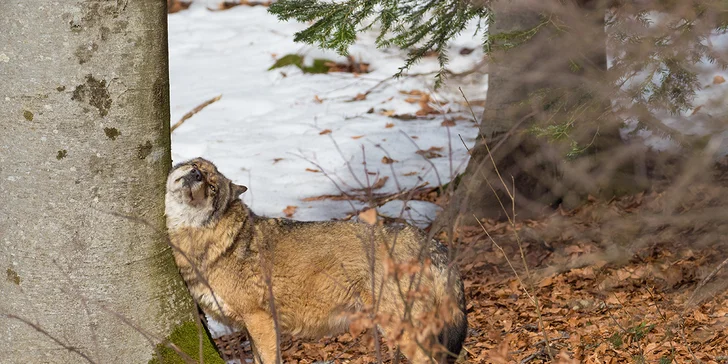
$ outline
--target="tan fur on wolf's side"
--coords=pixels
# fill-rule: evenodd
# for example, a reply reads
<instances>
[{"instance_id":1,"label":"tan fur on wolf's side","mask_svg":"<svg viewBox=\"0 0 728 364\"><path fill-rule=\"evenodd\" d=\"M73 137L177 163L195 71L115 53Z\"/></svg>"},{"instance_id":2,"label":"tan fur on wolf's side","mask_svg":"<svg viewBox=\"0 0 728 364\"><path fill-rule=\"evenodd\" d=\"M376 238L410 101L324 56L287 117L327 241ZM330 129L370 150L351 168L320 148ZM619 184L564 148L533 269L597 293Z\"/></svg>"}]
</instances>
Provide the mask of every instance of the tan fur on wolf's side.
<instances>
[{"instance_id":1,"label":"tan fur on wolf's side","mask_svg":"<svg viewBox=\"0 0 728 364\"><path fill-rule=\"evenodd\" d=\"M248 331L257 361L266 364L277 362L276 333L265 276L270 280L280 332L302 337L315 337L338 334L348 329L351 315L373 306L381 293L381 302L377 312L401 318L405 317L405 298L413 277L420 294L407 299L411 309L409 317L415 328L403 331L401 325L384 324L378 328L386 335L394 335L411 362L454 361L452 355L438 354L430 357L438 342L455 355L460 352L467 330L463 285L457 269L447 265L447 249L436 241L426 239L421 231L410 226L386 227L354 222L304 222L255 216L238 197L248 188L231 183L211 162L198 158L175 166L168 178L166 198L167 225L176 261L191 293L206 313L224 322L233 324ZM404 263L426 261L411 273L400 273L397 279L391 272L392 262ZM376 250L373 277L371 259L373 246ZM372 277L375 281L376 292L372 292ZM441 322L431 325L434 317Z\"/></svg>"}]
</instances>

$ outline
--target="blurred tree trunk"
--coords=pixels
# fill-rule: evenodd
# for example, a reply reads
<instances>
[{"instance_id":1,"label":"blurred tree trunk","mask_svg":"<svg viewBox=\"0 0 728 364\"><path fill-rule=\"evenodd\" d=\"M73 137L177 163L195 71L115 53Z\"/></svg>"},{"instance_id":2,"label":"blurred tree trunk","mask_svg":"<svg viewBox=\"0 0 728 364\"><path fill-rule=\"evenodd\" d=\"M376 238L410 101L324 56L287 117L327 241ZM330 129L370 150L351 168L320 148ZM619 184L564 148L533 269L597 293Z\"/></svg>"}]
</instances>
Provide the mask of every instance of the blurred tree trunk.
<instances>
[{"instance_id":1,"label":"blurred tree trunk","mask_svg":"<svg viewBox=\"0 0 728 364\"><path fill-rule=\"evenodd\" d=\"M167 244L163 211L165 183L170 161L166 10L164 1L29 0L0 2L0 157L0 268L5 276L0 282L0 359L4 363L146 363L153 357L158 345L173 333L178 337L187 332L191 345L177 342L177 346L194 348L188 353L196 360L199 338L194 318L194 305L180 277ZM115 214L138 217L148 222L150 226Z\"/></svg>"},{"instance_id":2,"label":"blurred tree trunk","mask_svg":"<svg viewBox=\"0 0 728 364\"><path fill-rule=\"evenodd\" d=\"M510 191L515 187L516 212L520 219L536 216L550 206L564 202L573 204L587 194L608 191L603 182L574 180L576 163L566 161L571 141L576 141L581 146L588 146L586 153L591 155L621 144L617 125L604 116L609 106L608 96L596 83L603 84L606 67L606 36L604 30L604 5L597 1L566 2L531 0L493 1L494 22L488 31L493 41L492 61L489 65L487 97L478 139L471 153L471 159L450 204L438 223L445 223L460 215L465 223L474 223L473 218L505 218L504 207L511 216L511 200L504 188L504 181ZM569 139L556 142L536 135L530 128L565 123L573 118L577 127L570 131ZM502 178L496 175L484 141L486 140ZM572 110L588 104L581 113L575 114ZM587 169L596 167L593 159L586 164ZM563 176L567 169L573 175ZM511 48L508 43L517 43Z\"/></svg>"}]
</instances>

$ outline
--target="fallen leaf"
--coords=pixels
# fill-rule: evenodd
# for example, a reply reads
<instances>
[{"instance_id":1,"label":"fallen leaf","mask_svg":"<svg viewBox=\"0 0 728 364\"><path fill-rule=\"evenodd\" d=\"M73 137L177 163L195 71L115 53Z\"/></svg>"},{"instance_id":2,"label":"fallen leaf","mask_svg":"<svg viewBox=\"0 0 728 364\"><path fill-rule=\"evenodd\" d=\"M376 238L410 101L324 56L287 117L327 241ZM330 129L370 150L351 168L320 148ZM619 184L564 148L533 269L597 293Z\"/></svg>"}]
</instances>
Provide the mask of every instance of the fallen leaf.
<instances>
[{"instance_id":1,"label":"fallen leaf","mask_svg":"<svg viewBox=\"0 0 728 364\"><path fill-rule=\"evenodd\" d=\"M381 161L384 164L391 164L397 161L385 156L384 156Z\"/></svg>"},{"instance_id":2,"label":"fallen leaf","mask_svg":"<svg viewBox=\"0 0 728 364\"><path fill-rule=\"evenodd\" d=\"M361 101L366 99L367 95L368 94L362 93L358 93L353 99L353 101Z\"/></svg>"},{"instance_id":3,"label":"fallen leaf","mask_svg":"<svg viewBox=\"0 0 728 364\"><path fill-rule=\"evenodd\" d=\"M725 78L724 77L720 75L716 75L713 79L713 84L721 84L725 82Z\"/></svg>"},{"instance_id":4,"label":"fallen leaf","mask_svg":"<svg viewBox=\"0 0 728 364\"><path fill-rule=\"evenodd\" d=\"M318 134L320 135L324 135L329 134L332 132L330 129L326 129L322 131Z\"/></svg>"},{"instance_id":5,"label":"fallen leaf","mask_svg":"<svg viewBox=\"0 0 728 364\"><path fill-rule=\"evenodd\" d=\"M371 225L375 225L377 221L377 213L375 208L370 208L359 213L358 216L360 220L366 223Z\"/></svg>"},{"instance_id":6,"label":"fallen leaf","mask_svg":"<svg viewBox=\"0 0 728 364\"><path fill-rule=\"evenodd\" d=\"M405 176L411 176L416 175L419 173L415 171L412 172L409 172L402 175Z\"/></svg>"},{"instance_id":7,"label":"fallen leaf","mask_svg":"<svg viewBox=\"0 0 728 364\"><path fill-rule=\"evenodd\" d=\"M452 126L456 126L456 123L454 119L445 119L441 124L441 126L448 127Z\"/></svg>"},{"instance_id":8,"label":"fallen leaf","mask_svg":"<svg viewBox=\"0 0 728 364\"><path fill-rule=\"evenodd\" d=\"M387 176L382 176L384 177L380 177L371 187L372 190L379 189L383 187L387 181L389 177Z\"/></svg>"},{"instance_id":9,"label":"fallen leaf","mask_svg":"<svg viewBox=\"0 0 728 364\"><path fill-rule=\"evenodd\" d=\"M187 2L175 0L171 0L173 1L168 1L168 13L175 13L189 8L191 4L191 2Z\"/></svg>"},{"instance_id":10,"label":"fallen leaf","mask_svg":"<svg viewBox=\"0 0 728 364\"><path fill-rule=\"evenodd\" d=\"M437 152L443 151L443 147L433 147L435 146L431 147L427 150L419 150L415 153L423 156L429 159L443 157L441 156L444 156ZM412 138L415 139L414 135Z\"/></svg>"},{"instance_id":11,"label":"fallen leaf","mask_svg":"<svg viewBox=\"0 0 728 364\"><path fill-rule=\"evenodd\" d=\"M399 115L391 115L391 117L397 119L406 121L410 120L414 120L417 119L417 116L410 114L403 114Z\"/></svg>"},{"instance_id":12,"label":"fallen leaf","mask_svg":"<svg viewBox=\"0 0 728 364\"><path fill-rule=\"evenodd\" d=\"M323 103L323 99L322 99L317 95L315 95L314 98L314 102L319 104Z\"/></svg>"},{"instance_id":13,"label":"fallen leaf","mask_svg":"<svg viewBox=\"0 0 728 364\"><path fill-rule=\"evenodd\" d=\"M291 217L294 215L298 207L296 206L288 205L283 211L286 217L290 218Z\"/></svg>"},{"instance_id":14,"label":"fallen leaf","mask_svg":"<svg viewBox=\"0 0 728 364\"><path fill-rule=\"evenodd\" d=\"M393 123L387 123L385 126L385 128L392 128L396 125Z\"/></svg>"},{"instance_id":15,"label":"fallen leaf","mask_svg":"<svg viewBox=\"0 0 728 364\"><path fill-rule=\"evenodd\" d=\"M318 173L322 172L320 170L316 169L306 168L305 170L308 172Z\"/></svg>"},{"instance_id":16,"label":"fallen leaf","mask_svg":"<svg viewBox=\"0 0 728 364\"><path fill-rule=\"evenodd\" d=\"M357 136L352 136L351 138L355 140L359 139L363 137L364 137L364 135L361 135Z\"/></svg>"},{"instance_id":17,"label":"fallen leaf","mask_svg":"<svg viewBox=\"0 0 728 364\"><path fill-rule=\"evenodd\" d=\"M396 114L394 110L382 110L378 113L381 115L390 117Z\"/></svg>"},{"instance_id":18,"label":"fallen leaf","mask_svg":"<svg viewBox=\"0 0 728 364\"><path fill-rule=\"evenodd\" d=\"M274 158L273 163L274 164L284 159L282 158Z\"/></svg>"}]
</instances>

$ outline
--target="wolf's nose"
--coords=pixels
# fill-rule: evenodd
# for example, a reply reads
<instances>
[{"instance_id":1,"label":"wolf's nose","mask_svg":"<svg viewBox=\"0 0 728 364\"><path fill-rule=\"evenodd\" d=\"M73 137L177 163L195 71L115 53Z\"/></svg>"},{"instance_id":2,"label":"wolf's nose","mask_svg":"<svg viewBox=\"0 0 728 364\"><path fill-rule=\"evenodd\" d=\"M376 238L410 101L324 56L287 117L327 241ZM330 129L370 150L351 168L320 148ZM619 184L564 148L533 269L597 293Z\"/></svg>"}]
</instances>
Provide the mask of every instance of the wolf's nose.
<instances>
[{"instance_id":1,"label":"wolf's nose","mask_svg":"<svg viewBox=\"0 0 728 364\"><path fill-rule=\"evenodd\" d=\"M191 173L192 176L195 180L200 181L202 180L202 176L201 172L197 169L196 168L192 170Z\"/></svg>"}]
</instances>

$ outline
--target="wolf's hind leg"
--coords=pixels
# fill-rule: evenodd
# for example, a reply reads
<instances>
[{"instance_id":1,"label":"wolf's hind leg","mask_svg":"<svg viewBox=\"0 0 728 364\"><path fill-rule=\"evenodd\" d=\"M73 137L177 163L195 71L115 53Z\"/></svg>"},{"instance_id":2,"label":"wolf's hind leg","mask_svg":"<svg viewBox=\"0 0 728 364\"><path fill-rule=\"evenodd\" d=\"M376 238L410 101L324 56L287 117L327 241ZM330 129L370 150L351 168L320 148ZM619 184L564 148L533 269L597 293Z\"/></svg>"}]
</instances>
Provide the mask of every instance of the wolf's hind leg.
<instances>
[{"instance_id":1,"label":"wolf's hind leg","mask_svg":"<svg viewBox=\"0 0 728 364\"><path fill-rule=\"evenodd\" d=\"M246 315L244 319L245 325L250 336L251 343L254 349L255 358L257 363L262 364L276 364L277 348L275 326L272 316L268 313L264 311L260 311ZM283 358L279 358L281 363Z\"/></svg>"}]
</instances>

